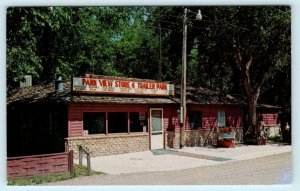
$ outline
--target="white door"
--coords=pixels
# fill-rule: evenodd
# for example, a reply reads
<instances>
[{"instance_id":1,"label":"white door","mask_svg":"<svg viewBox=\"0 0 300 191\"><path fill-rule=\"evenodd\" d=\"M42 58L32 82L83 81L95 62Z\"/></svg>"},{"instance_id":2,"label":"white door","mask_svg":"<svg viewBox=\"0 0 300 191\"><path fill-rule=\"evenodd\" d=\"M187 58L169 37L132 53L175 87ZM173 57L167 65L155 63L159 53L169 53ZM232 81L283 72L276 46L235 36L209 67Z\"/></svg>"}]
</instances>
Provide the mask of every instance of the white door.
<instances>
[{"instance_id":1,"label":"white door","mask_svg":"<svg viewBox=\"0 0 300 191\"><path fill-rule=\"evenodd\" d=\"M163 129L163 109L150 109L150 118L151 136L151 150L164 148L164 141L163 134L164 136Z\"/></svg>"}]
</instances>

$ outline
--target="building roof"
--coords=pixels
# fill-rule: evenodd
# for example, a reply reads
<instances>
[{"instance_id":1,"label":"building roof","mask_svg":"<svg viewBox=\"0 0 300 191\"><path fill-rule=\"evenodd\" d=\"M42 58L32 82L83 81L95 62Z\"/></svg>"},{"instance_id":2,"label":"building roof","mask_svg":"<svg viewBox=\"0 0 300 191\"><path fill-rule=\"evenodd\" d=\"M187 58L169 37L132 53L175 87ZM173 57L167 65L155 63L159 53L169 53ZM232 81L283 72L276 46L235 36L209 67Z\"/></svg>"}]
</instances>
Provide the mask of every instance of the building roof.
<instances>
[{"instance_id":1,"label":"building roof","mask_svg":"<svg viewBox=\"0 0 300 191\"><path fill-rule=\"evenodd\" d=\"M234 96L227 94L223 94L219 92L211 90L207 88L201 87L192 87L188 86L186 95L187 99L187 104L224 104L239 105L243 105L245 104L244 100L245 99L240 96ZM176 98L178 98L178 103L180 100L180 86L176 86Z\"/></svg>"},{"instance_id":2,"label":"building roof","mask_svg":"<svg viewBox=\"0 0 300 191\"><path fill-rule=\"evenodd\" d=\"M23 103L46 102L65 102L88 103L101 103L106 104L110 103L119 104L176 104L180 103L180 86L175 86L175 96L166 96L168 97L157 96L115 95L93 94L80 94L71 92L71 82L67 80L64 84L64 90L60 92L56 92L54 82L44 85L35 85L30 87L18 88L12 90L7 93L7 104L16 103ZM218 92L205 88L201 87L187 87L187 104L217 104L244 105L245 103L243 98L239 98L226 94L222 94Z\"/></svg>"},{"instance_id":3,"label":"building roof","mask_svg":"<svg viewBox=\"0 0 300 191\"><path fill-rule=\"evenodd\" d=\"M65 102L88 103L101 103L130 104L173 104L177 102L171 97L155 97L135 96L113 95L91 94L80 94L71 92L71 83L72 82L68 81L64 83L64 90L59 92L60 91L55 91L55 87L54 82L49 84L43 85L37 85L29 87L17 88L8 92L7 97L7 104L16 103L23 103L46 102Z\"/></svg>"},{"instance_id":4,"label":"building roof","mask_svg":"<svg viewBox=\"0 0 300 191\"><path fill-rule=\"evenodd\" d=\"M279 109L282 107L278 106L271 105L265 104L257 104L257 108L266 109Z\"/></svg>"}]
</instances>

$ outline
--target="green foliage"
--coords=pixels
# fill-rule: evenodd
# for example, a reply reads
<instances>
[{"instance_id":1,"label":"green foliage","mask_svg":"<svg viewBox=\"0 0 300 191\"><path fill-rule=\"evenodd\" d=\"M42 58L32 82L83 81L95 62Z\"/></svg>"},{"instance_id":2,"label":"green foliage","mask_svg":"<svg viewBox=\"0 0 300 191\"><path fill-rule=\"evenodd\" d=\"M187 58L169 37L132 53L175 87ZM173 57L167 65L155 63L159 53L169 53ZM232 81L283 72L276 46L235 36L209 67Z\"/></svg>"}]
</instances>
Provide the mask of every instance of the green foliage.
<instances>
[{"instance_id":1,"label":"green foliage","mask_svg":"<svg viewBox=\"0 0 300 191\"><path fill-rule=\"evenodd\" d=\"M282 141L282 137L280 135L276 135L274 136L269 138L269 140L271 140L277 142Z\"/></svg>"},{"instance_id":2,"label":"green foliage","mask_svg":"<svg viewBox=\"0 0 300 191\"><path fill-rule=\"evenodd\" d=\"M66 180L71 178L70 174L68 173L61 173L57 174L53 174L44 176L42 176L31 178L25 178L13 179L9 179L7 184L10 185L16 185L20 186L25 185L32 185L46 183L60 181Z\"/></svg>"},{"instance_id":3,"label":"green foliage","mask_svg":"<svg viewBox=\"0 0 300 191\"><path fill-rule=\"evenodd\" d=\"M89 73L118 76L168 80L180 83L181 76L183 7L32 7L16 7L7 9L7 84L9 88L15 87L25 74L31 74L35 83L42 83L52 81L56 73L62 73L66 79L74 75ZM244 62L253 55L253 64L250 69L253 88L257 88L263 76L267 74L270 80L263 87L260 101L277 105L283 105L286 111L290 110L291 62L291 9L287 6L207 6L203 7L189 7L187 44L188 60L187 74L189 83L195 86L207 86L224 93L243 94L243 88L241 68L236 62L235 47L238 40L239 41ZM203 21L195 21L194 16L199 8L203 15ZM157 73L161 63L162 75Z\"/></svg>"},{"instance_id":4,"label":"green foliage","mask_svg":"<svg viewBox=\"0 0 300 191\"><path fill-rule=\"evenodd\" d=\"M158 57L158 39L154 34L151 28L147 28L145 15L148 9L131 7L132 8L106 7L55 7L51 8L35 7L33 8L27 7L21 8L9 8L7 11L8 28L7 37L7 69L8 87L15 87L25 74L29 74L33 75L35 83L40 83L52 81L56 73L62 73L66 79L74 75L80 75L85 73L89 73L119 76L126 76L146 78L154 78L153 73L157 69Z\"/></svg>"},{"instance_id":5,"label":"green foliage","mask_svg":"<svg viewBox=\"0 0 300 191\"><path fill-rule=\"evenodd\" d=\"M190 83L210 86L217 90L232 93L232 92L242 94L243 87L241 81L240 69L235 60L234 49L235 41L239 38L245 58L251 54L254 56L254 64L251 70L253 75L252 81L254 85L259 81L270 65L275 65L278 61L280 66L290 55L290 19L291 13L289 7L272 6L234 7L189 7L190 12L188 14L189 19L188 26L188 72L192 78L187 78ZM155 24L162 23L163 29L171 29L164 31L165 35L164 39L163 48L174 66L172 69L174 74L177 67L181 62L182 33L182 22L183 8L179 7L159 7L154 10L152 19ZM203 21L193 20L194 14L200 8L203 15ZM180 76L175 77L180 78Z\"/></svg>"},{"instance_id":6,"label":"green foliage","mask_svg":"<svg viewBox=\"0 0 300 191\"><path fill-rule=\"evenodd\" d=\"M129 20L125 21L121 26L120 31L116 34L116 38L112 40L112 44L114 48L115 67L124 74L129 77L148 78L152 79L156 77L152 75L157 71L158 55L158 38L156 37L151 29L147 28L147 19L144 17L146 13L144 9L132 8L128 10L128 16Z\"/></svg>"},{"instance_id":7,"label":"green foliage","mask_svg":"<svg viewBox=\"0 0 300 191\"><path fill-rule=\"evenodd\" d=\"M97 73L102 73L105 68L102 64L111 62L110 58L113 53L111 42L111 38L118 26L119 20L122 15L122 11L118 11L117 8L88 8L72 7L74 8L60 7L47 8L37 7L33 8L27 7L25 8L9 8L7 11L8 30L7 35L7 69L8 87L14 87L16 83L22 79L25 74L31 74L34 78L34 82L39 83L46 81L52 81L56 73L63 73L66 78L90 71Z\"/></svg>"}]
</instances>

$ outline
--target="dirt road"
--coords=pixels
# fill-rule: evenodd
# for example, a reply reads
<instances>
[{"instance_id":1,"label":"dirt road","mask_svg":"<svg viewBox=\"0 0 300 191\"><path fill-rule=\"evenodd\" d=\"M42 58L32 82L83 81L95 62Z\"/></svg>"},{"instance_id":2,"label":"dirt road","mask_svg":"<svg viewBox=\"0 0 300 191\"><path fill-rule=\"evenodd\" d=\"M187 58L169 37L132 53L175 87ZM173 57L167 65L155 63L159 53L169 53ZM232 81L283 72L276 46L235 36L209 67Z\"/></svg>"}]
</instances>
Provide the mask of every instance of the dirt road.
<instances>
[{"instance_id":1,"label":"dirt road","mask_svg":"<svg viewBox=\"0 0 300 191\"><path fill-rule=\"evenodd\" d=\"M290 184L292 180L291 174L292 168L291 152L287 153L279 154L265 157L248 160L231 162L229 163L220 163L220 165L209 166L190 169L165 172L152 172L136 173L116 175L101 175L86 177L75 178L75 179L59 182L48 184L51 185L234 185L238 184L241 185L254 184L258 185L281 184Z\"/></svg>"}]
</instances>

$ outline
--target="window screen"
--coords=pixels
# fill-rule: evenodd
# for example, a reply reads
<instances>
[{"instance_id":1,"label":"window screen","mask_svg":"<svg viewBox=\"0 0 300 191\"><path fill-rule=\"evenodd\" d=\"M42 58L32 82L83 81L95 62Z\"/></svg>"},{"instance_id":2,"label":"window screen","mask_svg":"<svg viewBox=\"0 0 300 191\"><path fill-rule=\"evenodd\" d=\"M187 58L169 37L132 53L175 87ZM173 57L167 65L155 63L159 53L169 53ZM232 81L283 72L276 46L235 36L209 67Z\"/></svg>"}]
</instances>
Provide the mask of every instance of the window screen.
<instances>
[{"instance_id":1,"label":"window screen","mask_svg":"<svg viewBox=\"0 0 300 191\"><path fill-rule=\"evenodd\" d=\"M190 111L189 113L188 111L189 124L189 128L200 128L202 125L202 113L199 111Z\"/></svg>"},{"instance_id":2,"label":"window screen","mask_svg":"<svg viewBox=\"0 0 300 191\"><path fill-rule=\"evenodd\" d=\"M226 126L225 113L224 111L219 111L218 114L218 127L222 127Z\"/></svg>"},{"instance_id":3,"label":"window screen","mask_svg":"<svg viewBox=\"0 0 300 191\"><path fill-rule=\"evenodd\" d=\"M128 132L128 129L127 112L109 112L108 115L108 133L121 133Z\"/></svg>"},{"instance_id":4,"label":"window screen","mask_svg":"<svg viewBox=\"0 0 300 191\"><path fill-rule=\"evenodd\" d=\"M83 120L84 130L88 130L88 134L98 134L105 133L105 113L103 112L87 112L83 113Z\"/></svg>"},{"instance_id":5,"label":"window screen","mask_svg":"<svg viewBox=\"0 0 300 191\"><path fill-rule=\"evenodd\" d=\"M130 115L130 132L140 132L147 131L147 113L145 112L131 112Z\"/></svg>"}]
</instances>

